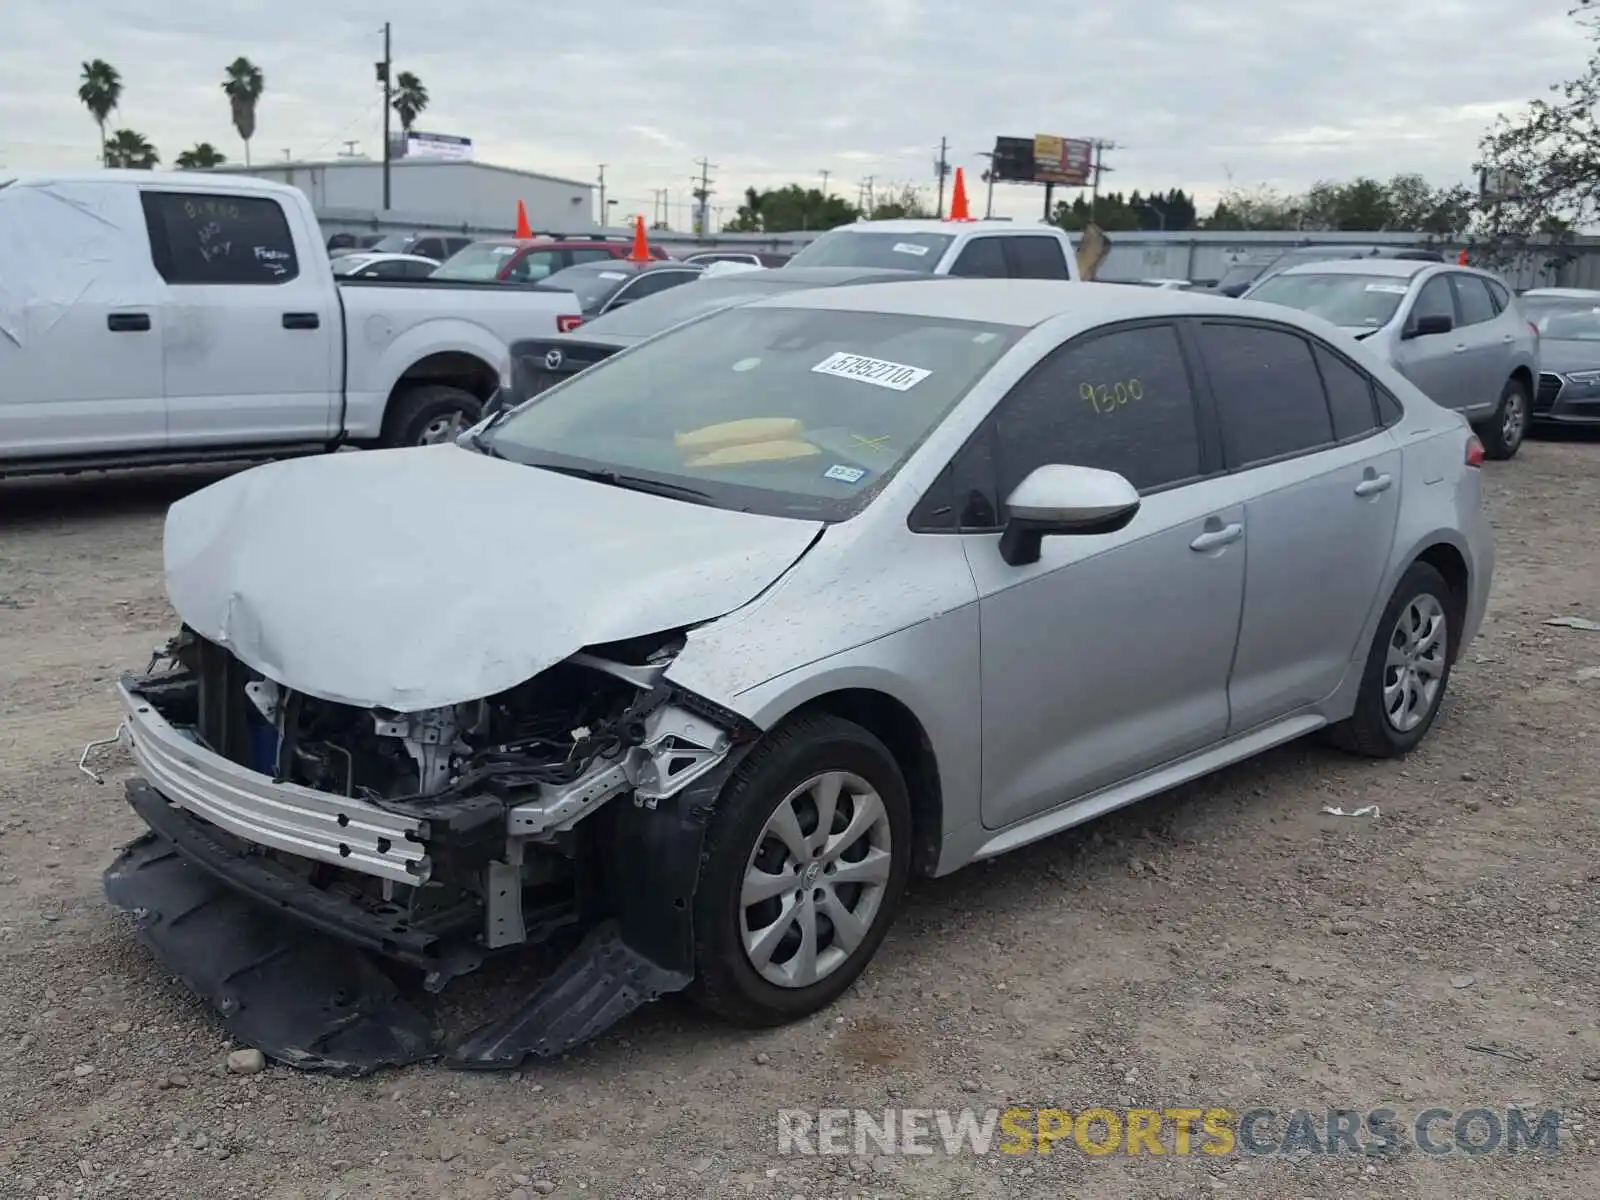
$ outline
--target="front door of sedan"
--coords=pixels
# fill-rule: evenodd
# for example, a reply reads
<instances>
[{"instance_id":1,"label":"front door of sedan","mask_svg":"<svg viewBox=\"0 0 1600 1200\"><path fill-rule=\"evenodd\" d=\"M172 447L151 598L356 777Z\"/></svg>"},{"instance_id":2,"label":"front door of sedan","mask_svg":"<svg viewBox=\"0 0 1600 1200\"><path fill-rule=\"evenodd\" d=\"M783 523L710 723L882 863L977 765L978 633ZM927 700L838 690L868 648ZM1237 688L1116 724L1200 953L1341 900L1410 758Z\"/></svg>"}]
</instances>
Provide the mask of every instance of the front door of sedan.
<instances>
[{"instance_id":1,"label":"front door of sedan","mask_svg":"<svg viewBox=\"0 0 1600 1200\"><path fill-rule=\"evenodd\" d=\"M1401 497L1401 452L1381 424L1371 379L1341 355L1285 326L1208 320L1193 327L1221 426L1225 459L1242 491L1249 542L1238 644L1229 685L1230 737L1239 735L1327 699L1366 657L1360 638L1374 607L1386 602L1381 590L1389 567Z\"/></svg>"},{"instance_id":2,"label":"front door of sedan","mask_svg":"<svg viewBox=\"0 0 1600 1200\"><path fill-rule=\"evenodd\" d=\"M1474 404L1481 387L1471 363L1464 331L1458 328L1459 318L1452 289L1445 273L1438 273L1427 279L1416 296L1402 326L1402 337L1395 349L1394 362L1397 369L1438 404L1460 411ZM1424 316L1447 317L1452 325L1448 332L1411 336Z\"/></svg>"},{"instance_id":3,"label":"front door of sedan","mask_svg":"<svg viewBox=\"0 0 1600 1200\"><path fill-rule=\"evenodd\" d=\"M957 461L958 479L975 479L962 518L964 548L980 595L983 825L1002 829L1222 740L1228 727L1227 682L1242 604L1245 572L1244 513L1196 406L1187 360L1173 325L1147 323L1097 332L1055 349L1002 402ZM1125 529L1113 534L1046 537L1037 563L1010 567L998 552L1005 497L1032 469L1052 462L1117 470L1142 491L1142 509Z\"/></svg>"}]
</instances>

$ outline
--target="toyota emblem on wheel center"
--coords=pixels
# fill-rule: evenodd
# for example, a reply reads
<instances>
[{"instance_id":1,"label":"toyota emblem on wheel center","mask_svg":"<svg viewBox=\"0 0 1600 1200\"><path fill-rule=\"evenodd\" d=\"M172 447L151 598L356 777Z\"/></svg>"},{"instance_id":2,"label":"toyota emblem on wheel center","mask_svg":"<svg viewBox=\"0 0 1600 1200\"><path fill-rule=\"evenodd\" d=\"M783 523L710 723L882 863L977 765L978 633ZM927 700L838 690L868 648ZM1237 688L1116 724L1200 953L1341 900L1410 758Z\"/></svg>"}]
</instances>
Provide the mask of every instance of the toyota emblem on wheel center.
<instances>
[{"instance_id":1,"label":"toyota emblem on wheel center","mask_svg":"<svg viewBox=\"0 0 1600 1200\"><path fill-rule=\"evenodd\" d=\"M551 370L555 370L559 369L563 360L562 352L558 349L553 349L547 352L544 360L546 368Z\"/></svg>"}]
</instances>

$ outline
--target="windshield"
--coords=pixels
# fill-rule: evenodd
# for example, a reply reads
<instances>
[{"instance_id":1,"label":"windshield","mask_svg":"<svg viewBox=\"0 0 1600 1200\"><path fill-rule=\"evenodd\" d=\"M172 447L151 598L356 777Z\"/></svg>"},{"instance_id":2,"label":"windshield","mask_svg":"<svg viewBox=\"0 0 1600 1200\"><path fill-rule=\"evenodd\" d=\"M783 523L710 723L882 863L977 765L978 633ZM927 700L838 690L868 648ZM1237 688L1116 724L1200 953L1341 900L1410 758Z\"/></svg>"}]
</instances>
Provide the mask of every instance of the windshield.
<instances>
[{"instance_id":1,"label":"windshield","mask_svg":"<svg viewBox=\"0 0 1600 1200\"><path fill-rule=\"evenodd\" d=\"M581 308L587 310L597 307L610 297L632 274L629 270L610 264L583 264L555 272L540 282L541 288L568 290L576 295Z\"/></svg>"},{"instance_id":2,"label":"windshield","mask_svg":"<svg viewBox=\"0 0 1600 1200\"><path fill-rule=\"evenodd\" d=\"M371 242L368 248L374 251L390 253L405 253L416 239L415 234L393 233Z\"/></svg>"},{"instance_id":3,"label":"windshield","mask_svg":"<svg viewBox=\"0 0 1600 1200\"><path fill-rule=\"evenodd\" d=\"M792 257L785 266L804 267L865 267L898 269L932 273L953 240L953 235L932 233L903 233L875 232L841 229L823 234Z\"/></svg>"},{"instance_id":4,"label":"windshield","mask_svg":"<svg viewBox=\"0 0 1600 1200\"><path fill-rule=\"evenodd\" d=\"M332 265L333 273L338 276L351 275L363 268L373 261L370 254L359 252L352 252L338 256L334 259Z\"/></svg>"},{"instance_id":5,"label":"windshield","mask_svg":"<svg viewBox=\"0 0 1600 1200\"><path fill-rule=\"evenodd\" d=\"M1260 284L1249 296L1250 300L1279 304L1311 313L1343 327L1377 329L1389 323L1409 290L1409 283L1403 278L1349 274L1309 274L1280 274Z\"/></svg>"},{"instance_id":6,"label":"windshield","mask_svg":"<svg viewBox=\"0 0 1600 1200\"><path fill-rule=\"evenodd\" d=\"M1266 264L1262 263L1240 263L1230 267L1216 284L1218 288L1234 287L1252 282L1265 270Z\"/></svg>"},{"instance_id":7,"label":"windshield","mask_svg":"<svg viewBox=\"0 0 1600 1200\"><path fill-rule=\"evenodd\" d=\"M726 309L590 367L544 393L488 434L488 448L516 462L574 472L602 471L699 493L703 503L772 515L841 521L861 509L1023 331L1013 327L894 314L759 306Z\"/></svg>"},{"instance_id":8,"label":"windshield","mask_svg":"<svg viewBox=\"0 0 1600 1200\"><path fill-rule=\"evenodd\" d=\"M471 243L447 259L432 273L432 277L443 279L490 281L498 279L507 262L516 254L518 247L514 244L491 242Z\"/></svg>"},{"instance_id":9,"label":"windshield","mask_svg":"<svg viewBox=\"0 0 1600 1200\"><path fill-rule=\"evenodd\" d=\"M644 297L601 315L583 326L585 334L599 334L632 340L649 337L690 319L727 307L748 302L789 288L781 286L764 273L754 280L740 276L703 278Z\"/></svg>"},{"instance_id":10,"label":"windshield","mask_svg":"<svg viewBox=\"0 0 1600 1200\"><path fill-rule=\"evenodd\" d=\"M1600 295L1593 300L1573 298L1520 298L1518 303L1526 318L1535 325L1541 337L1559 340L1592 341L1600 342Z\"/></svg>"}]
</instances>

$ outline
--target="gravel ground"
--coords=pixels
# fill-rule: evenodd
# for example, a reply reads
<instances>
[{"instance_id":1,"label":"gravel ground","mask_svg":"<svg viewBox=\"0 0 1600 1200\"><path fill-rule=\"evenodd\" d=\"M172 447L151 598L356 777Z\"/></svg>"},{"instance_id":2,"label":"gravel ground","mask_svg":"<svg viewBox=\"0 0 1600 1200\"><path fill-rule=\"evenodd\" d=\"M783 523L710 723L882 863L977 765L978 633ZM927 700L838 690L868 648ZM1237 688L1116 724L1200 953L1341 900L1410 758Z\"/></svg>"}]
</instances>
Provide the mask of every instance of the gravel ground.
<instances>
[{"instance_id":1,"label":"gravel ground","mask_svg":"<svg viewBox=\"0 0 1600 1200\"><path fill-rule=\"evenodd\" d=\"M461 1074L430 1066L349 1083L283 1070L229 1074L230 1043L207 1013L157 968L102 898L98 873L136 828L113 778L100 788L75 770L78 748L114 727L111 680L146 659L174 622L161 590L159 532L163 507L207 475L0 485L0 1195L340 1198L345 1197L831 1197L1330 1198L1593 1197L1599 1193L1600 1034L1595 1011L1600 755L1600 633L1547 626L1549 617L1600 617L1600 442L1568 439L1528 443L1518 460L1486 470L1501 554L1488 621L1454 678L1448 708L1425 746L1403 763L1370 764L1302 743L996 862L917 887L877 963L835 1009L791 1028L754 1035L724 1029L682 1004L664 1001L571 1058L511 1075ZM1049 1155L780 1156L777 1109L1008 1106L1394 1108L1404 1123L1428 1107L1563 1109L1560 1153L1351 1156L1088 1156L1068 1143ZM1378 819L1326 817L1322 806L1381 806Z\"/></svg>"}]
</instances>

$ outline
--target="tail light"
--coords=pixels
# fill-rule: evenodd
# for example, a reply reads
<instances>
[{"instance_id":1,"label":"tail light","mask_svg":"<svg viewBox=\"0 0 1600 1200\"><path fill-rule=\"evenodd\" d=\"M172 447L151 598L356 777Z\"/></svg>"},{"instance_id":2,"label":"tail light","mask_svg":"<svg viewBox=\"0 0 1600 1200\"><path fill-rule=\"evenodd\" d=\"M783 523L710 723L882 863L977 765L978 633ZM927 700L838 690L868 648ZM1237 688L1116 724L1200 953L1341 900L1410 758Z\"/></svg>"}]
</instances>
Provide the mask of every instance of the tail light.
<instances>
[{"instance_id":1,"label":"tail light","mask_svg":"<svg viewBox=\"0 0 1600 1200\"><path fill-rule=\"evenodd\" d=\"M561 333L571 332L583 324L584 318L576 313L557 316L557 330Z\"/></svg>"},{"instance_id":2,"label":"tail light","mask_svg":"<svg viewBox=\"0 0 1600 1200\"><path fill-rule=\"evenodd\" d=\"M1479 437L1475 434L1471 434L1467 440L1465 462L1470 467L1480 467L1485 459L1485 448Z\"/></svg>"}]
</instances>

